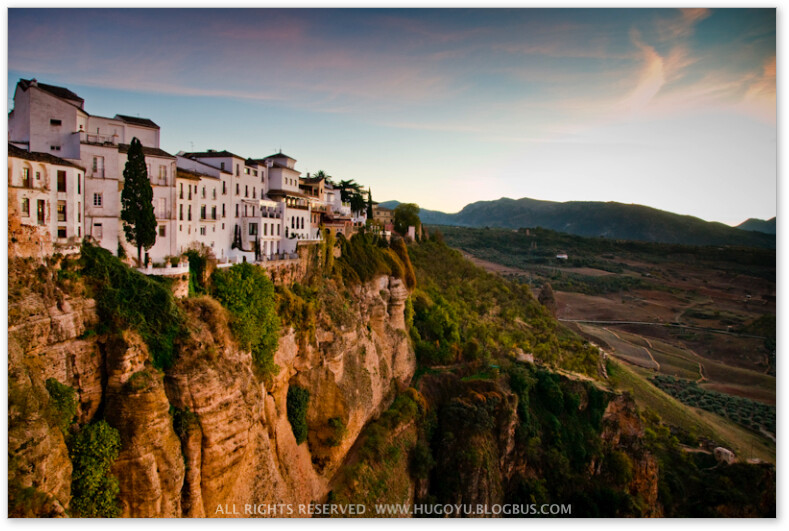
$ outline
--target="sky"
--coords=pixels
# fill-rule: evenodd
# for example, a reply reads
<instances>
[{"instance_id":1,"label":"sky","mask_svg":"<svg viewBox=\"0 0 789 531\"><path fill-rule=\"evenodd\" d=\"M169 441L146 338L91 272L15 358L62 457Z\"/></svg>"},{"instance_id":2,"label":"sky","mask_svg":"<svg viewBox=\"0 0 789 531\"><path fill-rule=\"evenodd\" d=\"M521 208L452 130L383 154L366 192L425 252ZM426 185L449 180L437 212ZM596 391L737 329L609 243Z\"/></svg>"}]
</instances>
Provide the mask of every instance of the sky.
<instances>
[{"instance_id":1,"label":"sky","mask_svg":"<svg viewBox=\"0 0 789 531\"><path fill-rule=\"evenodd\" d=\"M776 18L774 9L352 9L164 10L8 9L8 106L20 77L67 87L85 99L85 111L99 115L129 114L152 118L161 128L161 147L169 152L226 149L244 157L264 157L280 150L296 159L302 173L323 170L336 179L353 179L371 188L374 200L414 202L427 209L456 212L468 203L502 197L635 203L735 225L751 217L766 219L776 215Z\"/></svg>"}]
</instances>

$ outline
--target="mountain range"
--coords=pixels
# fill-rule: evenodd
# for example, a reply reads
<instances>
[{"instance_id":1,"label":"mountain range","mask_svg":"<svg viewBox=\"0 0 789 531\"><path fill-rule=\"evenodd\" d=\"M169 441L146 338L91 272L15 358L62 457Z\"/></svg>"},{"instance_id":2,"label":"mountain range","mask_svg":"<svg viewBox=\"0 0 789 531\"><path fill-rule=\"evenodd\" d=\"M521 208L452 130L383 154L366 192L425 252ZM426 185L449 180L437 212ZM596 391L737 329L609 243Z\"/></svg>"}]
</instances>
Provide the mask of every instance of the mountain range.
<instances>
[{"instance_id":1,"label":"mountain range","mask_svg":"<svg viewBox=\"0 0 789 531\"><path fill-rule=\"evenodd\" d=\"M753 231L769 234L776 234L776 217L767 220L763 220L755 218L750 218L736 227L737 228L742 230Z\"/></svg>"},{"instance_id":2,"label":"mountain range","mask_svg":"<svg viewBox=\"0 0 789 531\"><path fill-rule=\"evenodd\" d=\"M729 245L774 248L776 244L774 229L775 221L749 220L737 228L717 222L709 222L696 217L677 214L641 205L610 202L579 201L557 202L524 198L518 199L502 198L497 200L476 202L465 206L460 212L452 214L424 209L420 210L420 220L427 225L447 225L473 227L500 227L504 228L541 227L580 236L694 245ZM773 223L772 235L754 227L761 227L763 223ZM399 205L398 201L382 202L381 206L392 209Z\"/></svg>"}]
</instances>

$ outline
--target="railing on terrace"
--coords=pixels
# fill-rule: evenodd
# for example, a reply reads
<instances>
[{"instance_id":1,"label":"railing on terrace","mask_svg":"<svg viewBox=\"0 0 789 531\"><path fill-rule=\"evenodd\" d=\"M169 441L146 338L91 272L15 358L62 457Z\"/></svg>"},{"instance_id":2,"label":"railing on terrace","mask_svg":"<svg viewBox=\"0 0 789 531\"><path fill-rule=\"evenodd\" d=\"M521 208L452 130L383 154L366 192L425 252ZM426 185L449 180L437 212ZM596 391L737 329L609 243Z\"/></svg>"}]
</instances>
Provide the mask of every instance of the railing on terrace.
<instances>
[{"instance_id":1,"label":"railing on terrace","mask_svg":"<svg viewBox=\"0 0 789 531\"><path fill-rule=\"evenodd\" d=\"M79 134L81 143L104 145L105 144L110 144L115 145L118 141L118 135L111 135L95 133L89 133L84 131L80 131Z\"/></svg>"}]
</instances>

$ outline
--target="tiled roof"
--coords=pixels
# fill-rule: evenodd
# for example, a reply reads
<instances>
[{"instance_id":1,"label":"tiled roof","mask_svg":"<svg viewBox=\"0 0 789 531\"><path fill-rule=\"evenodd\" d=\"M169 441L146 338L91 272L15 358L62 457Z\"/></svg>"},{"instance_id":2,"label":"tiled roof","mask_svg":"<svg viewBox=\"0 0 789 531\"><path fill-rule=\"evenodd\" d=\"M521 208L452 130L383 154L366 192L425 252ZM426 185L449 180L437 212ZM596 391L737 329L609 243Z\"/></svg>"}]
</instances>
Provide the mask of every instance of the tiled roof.
<instances>
[{"instance_id":1,"label":"tiled roof","mask_svg":"<svg viewBox=\"0 0 789 531\"><path fill-rule=\"evenodd\" d=\"M36 81L34 79L28 80L20 79L18 84L23 90L27 90L31 86L33 86L33 82L35 81L37 86L41 89L57 97L73 101L79 102L80 104L84 103L84 99L81 98L73 92L66 88L42 83Z\"/></svg>"},{"instance_id":2,"label":"tiled roof","mask_svg":"<svg viewBox=\"0 0 789 531\"><path fill-rule=\"evenodd\" d=\"M216 158L233 157L241 159L244 158L225 150L219 151L208 150L210 151L198 152L189 152L183 153L183 156L189 158Z\"/></svg>"},{"instance_id":3,"label":"tiled roof","mask_svg":"<svg viewBox=\"0 0 789 531\"><path fill-rule=\"evenodd\" d=\"M202 178L208 178L218 180L218 178L212 175L207 174L191 170L180 168L176 168L176 178L184 178L192 180L199 180Z\"/></svg>"},{"instance_id":4,"label":"tiled roof","mask_svg":"<svg viewBox=\"0 0 789 531\"><path fill-rule=\"evenodd\" d=\"M265 157L261 159L256 159L259 161L266 160L266 159L285 158L290 159L295 161L297 159L295 159L284 154L280 152L280 153L275 154Z\"/></svg>"},{"instance_id":5,"label":"tiled roof","mask_svg":"<svg viewBox=\"0 0 789 531\"><path fill-rule=\"evenodd\" d=\"M42 162L57 165L73 167L85 171L85 169L77 164L47 153L35 152L30 152L8 143L8 158L13 157L31 161Z\"/></svg>"},{"instance_id":6,"label":"tiled roof","mask_svg":"<svg viewBox=\"0 0 789 531\"><path fill-rule=\"evenodd\" d=\"M159 126L151 120L147 118L142 118L124 115L116 114L115 118L127 123L135 125L154 128L159 130Z\"/></svg>"},{"instance_id":7,"label":"tiled roof","mask_svg":"<svg viewBox=\"0 0 789 531\"><path fill-rule=\"evenodd\" d=\"M144 146L142 147L144 155L152 156L165 157L174 159L176 157L158 148L153 148ZM120 153L128 153L129 148L129 144L119 144L118 147Z\"/></svg>"}]
</instances>

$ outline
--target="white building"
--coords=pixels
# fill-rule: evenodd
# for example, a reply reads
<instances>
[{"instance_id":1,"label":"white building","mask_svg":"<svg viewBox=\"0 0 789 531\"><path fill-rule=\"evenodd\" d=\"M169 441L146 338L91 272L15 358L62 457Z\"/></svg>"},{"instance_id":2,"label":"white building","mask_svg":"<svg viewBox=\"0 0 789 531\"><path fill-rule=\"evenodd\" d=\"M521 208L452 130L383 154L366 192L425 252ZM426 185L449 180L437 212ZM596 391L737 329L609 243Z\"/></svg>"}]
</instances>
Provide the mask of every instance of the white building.
<instances>
[{"instance_id":1,"label":"white building","mask_svg":"<svg viewBox=\"0 0 789 531\"><path fill-rule=\"evenodd\" d=\"M130 255L136 255L136 250L126 243L120 220L120 196L123 185L123 171L127 158L128 145L135 136L143 146L149 177L154 189L154 207L158 222L157 241L147 254L156 261L177 253L177 244L171 236L175 225L173 217L175 158L159 148L160 131L158 125L148 119L118 114L113 118L91 115L84 110L84 100L68 89L24 79L18 82L14 95L14 108L9 114L9 143L31 152L46 153L65 159L86 169L85 182L84 233L93 238L103 247L115 253L122 244Z\"/></svg>"},{"instance_id":2,"label":"white building","mask_svg":"<svg viewBox=\"0 0 789 531\"><path fill-rule=\"evenodd\" d=\"M51 241L57 245L77 244L83 236L84 168L74 163L47 153L31 152L8 144L8 170L9 214L18 213L20 221L23 225L40 227L47 232Z\"/></svg>"}]
</instances>

